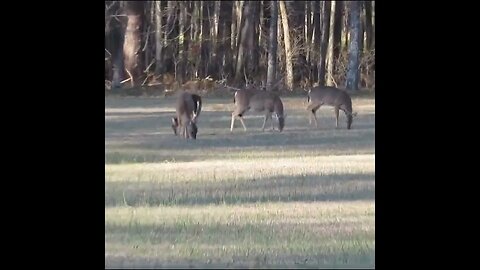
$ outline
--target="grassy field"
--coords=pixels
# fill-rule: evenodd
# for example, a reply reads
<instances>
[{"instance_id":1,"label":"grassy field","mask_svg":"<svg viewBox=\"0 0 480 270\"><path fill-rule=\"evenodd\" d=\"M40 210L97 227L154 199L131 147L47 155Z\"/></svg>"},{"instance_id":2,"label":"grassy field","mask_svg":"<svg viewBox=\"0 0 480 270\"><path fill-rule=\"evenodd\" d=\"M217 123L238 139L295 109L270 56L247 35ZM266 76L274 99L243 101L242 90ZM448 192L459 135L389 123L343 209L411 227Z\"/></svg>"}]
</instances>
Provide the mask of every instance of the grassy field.
<instances>
[{"instance_id":1,"label":"grassy field","mask_svg":"<svg viewBox=\"0 0 480 270\"><path fill-rule=\"evenodd\" d=\"M359 97L353 99L354 110L359 113L350 130L346 130L345 116L341 114L340 129L335 129L334 110L326 106L317 113L320 126L317 130L309 125L303 97L283 98L287 115L285 132L260 131L263 120L262 114L248 113L245 118L247 133L238 121L232 134L229 129L233 104L230 98L204 98L204 105L199 121L199 133L196 141L176 138L170 126L170 118L174 115L173 98L131 98L105 97L105 267L182 267L217 268L221 267L346 268L351 267L374 268L375 260L375 98Z\"/></svg>"}]
</instances>

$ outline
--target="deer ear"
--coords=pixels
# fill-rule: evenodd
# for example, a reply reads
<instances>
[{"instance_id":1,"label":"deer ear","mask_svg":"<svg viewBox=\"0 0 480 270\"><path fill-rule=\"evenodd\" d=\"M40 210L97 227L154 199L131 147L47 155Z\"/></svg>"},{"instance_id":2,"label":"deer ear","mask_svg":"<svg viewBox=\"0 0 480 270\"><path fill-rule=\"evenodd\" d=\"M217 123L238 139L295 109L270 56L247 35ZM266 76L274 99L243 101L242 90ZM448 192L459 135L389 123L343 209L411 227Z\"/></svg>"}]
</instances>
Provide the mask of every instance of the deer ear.
<instances>
[{"instance_id":1,"label":"deer ear","mask_svg":"<svg viewBox=\"0 0 480 270\"><path fill-rule=\"evenodd\" d=\"M176 117L173 117L172 120L172 124L176 126L177 124L178 126L178 121Z\"/></svg>"}]
</instances>

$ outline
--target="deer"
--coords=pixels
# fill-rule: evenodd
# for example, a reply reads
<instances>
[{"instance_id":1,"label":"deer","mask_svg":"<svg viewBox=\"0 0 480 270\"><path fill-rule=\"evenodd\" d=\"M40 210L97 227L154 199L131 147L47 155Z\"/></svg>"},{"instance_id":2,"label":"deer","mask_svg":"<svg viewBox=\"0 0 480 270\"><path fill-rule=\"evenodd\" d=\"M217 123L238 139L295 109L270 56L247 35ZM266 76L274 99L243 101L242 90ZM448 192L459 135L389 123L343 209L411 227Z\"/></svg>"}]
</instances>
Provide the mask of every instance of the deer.
<instances>
[{"instance_id":1,"label":"deer","mask_svg":"<svg viewBox=\"0 0 480 270\"><path fill-rule=\"evenodd\" d=\"M334 107L335 116L336 120L336 128L339 128L339 110L342 110L345 114L347 118L347 129L351 129L352 122L357 113L352 111L352 103L351 98L347 92L338 88L329 86L318 86L313 88L308 91L307 100L307 111L312 112L309 115L309 124L312 124L312 115L315 121L315 125L318 129L318 123L316 115L316 111L323 105L331 106Z\"/></svg>"},{"instance_id":2,"label":"deer","mask_svg":"<svg viewBox=\"0 0 480 270\"><path fill-rule=\"evenodd\" d=\"M180 91L178 95L175 108L176 110L176 117L172 117L172 128L176 137L179 132L178 131L179 127L181 131L181 136L187 139L189 138L196 139L197 134L198 130L197 124L197 120L200 114L202 106L202 100L199 95L193 94L184 91Z\"/></svg>"},{"instance_id":3,"label":"deer","mask_svg":"<svg viewBox=\"0 0 480 270\"><path fill-rule=\"evenodd\" d=\"M284 127L286 115L284 113L283 103L280 97L274 92L258 90L256 87L249 85L243 89L235 92L233 100L235 106L232 113L231 126L231 131L232 133L236 117L238 118L243 126L245 132L247 130L243 118L244 114L251 109L255 112L265 112L264 120L262 130L264 133L267 120L270 119L272 124L272 132L274 129L274 125L272 115L274 111L278 119L279 126L279 130L281 133Z\"/></svg>"}]
</instances>

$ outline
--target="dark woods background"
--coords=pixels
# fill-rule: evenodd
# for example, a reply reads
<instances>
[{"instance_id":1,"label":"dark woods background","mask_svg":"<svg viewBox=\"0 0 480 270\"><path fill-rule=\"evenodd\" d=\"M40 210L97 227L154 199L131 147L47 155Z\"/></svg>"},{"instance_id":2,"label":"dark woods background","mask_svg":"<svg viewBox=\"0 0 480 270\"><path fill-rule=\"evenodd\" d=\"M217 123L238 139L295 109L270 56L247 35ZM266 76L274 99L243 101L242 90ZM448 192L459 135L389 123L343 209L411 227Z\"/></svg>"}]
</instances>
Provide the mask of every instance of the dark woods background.
<instances>
[{"instance_id":1,"label":"dark woods background","mask_svg":"<svg viewBox=\"0 0 480 270\"><path fill-rule=\"evenodd\" d=\"M362 88L375 89L375 1L105 1L105 84L106 90L144 86L159 87L165 90L175 90L181 87L209 90L216 87L215 83L221 80L229 85L242 86L247 80L270 90L290 90L303 89L316 85L332 85L356 90Z\"/></svg>"}]
</instances>

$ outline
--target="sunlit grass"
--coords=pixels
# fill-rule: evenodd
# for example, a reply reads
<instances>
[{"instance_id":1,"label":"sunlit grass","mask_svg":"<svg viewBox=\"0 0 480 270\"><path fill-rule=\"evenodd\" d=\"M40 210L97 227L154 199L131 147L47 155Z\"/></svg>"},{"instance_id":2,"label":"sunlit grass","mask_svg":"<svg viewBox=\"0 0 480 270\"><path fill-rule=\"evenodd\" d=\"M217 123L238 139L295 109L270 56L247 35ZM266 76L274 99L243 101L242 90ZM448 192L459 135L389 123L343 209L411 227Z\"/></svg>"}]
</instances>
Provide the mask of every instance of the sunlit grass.
<instances>
[{"instance_id":1,"label":"sunlit grass","mask_svg":"<svg viewBox=\"0 0 480 270\"><path fill-rule=\"evenodd\" d=\"M340 267L374 267L375 247L375 100L370 98L354 98L354 110L360 114L354 121L352 130L345 130L345 119L341 117L341 129L335 129L332 109L327 107L317 112L320 128L316 129L308 125L307 114L304 109L304 98L283 98L288 116L284 132L261 132L260 128L263 120L260 114L251 113L246 116L247 132L238 123L233 133L229 132L231 99L205 99L196 141L186 141L174 136L170 126L170 119L173 115L172 97L164 99L105 98L105 267L197 267L214 268L237 267L308 267L317 268Z\"/></svg>"}]
</instances>

